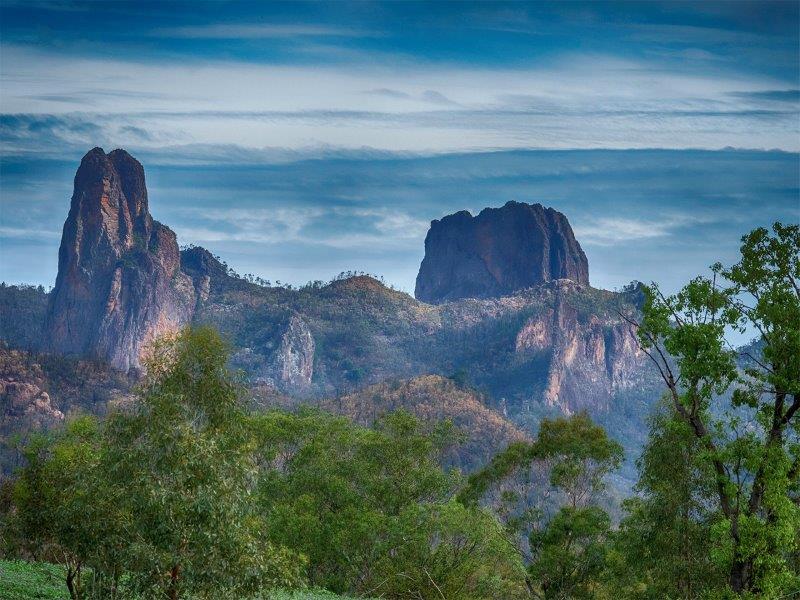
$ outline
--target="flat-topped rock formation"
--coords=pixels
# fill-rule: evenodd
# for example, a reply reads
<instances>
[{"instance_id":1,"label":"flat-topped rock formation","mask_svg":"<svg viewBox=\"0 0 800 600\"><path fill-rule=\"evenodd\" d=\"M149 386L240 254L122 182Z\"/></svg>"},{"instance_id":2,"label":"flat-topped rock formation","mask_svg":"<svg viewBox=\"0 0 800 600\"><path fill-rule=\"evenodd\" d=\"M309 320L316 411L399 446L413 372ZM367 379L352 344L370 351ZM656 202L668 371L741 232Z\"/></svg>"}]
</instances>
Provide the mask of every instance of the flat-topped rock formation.
<instances>
[{"instance_id":1,"label":"flat-topped rock formation","mask_svg":"<svg viewBox=\"0 0 800 600\"><path fill-rule=\"evenodd\" d=\"M587 259L575 237L567 218L560 212L535 204L509 202L501 208L486 208L474 217L467 211L461 211L432 222L425 241L425 253L416 282L415 296L419 300L435 304L463 298L492 298L510 294L535 285L559 279L569 279L586 286L589 282Z\"/></svg>"}]
</instances>

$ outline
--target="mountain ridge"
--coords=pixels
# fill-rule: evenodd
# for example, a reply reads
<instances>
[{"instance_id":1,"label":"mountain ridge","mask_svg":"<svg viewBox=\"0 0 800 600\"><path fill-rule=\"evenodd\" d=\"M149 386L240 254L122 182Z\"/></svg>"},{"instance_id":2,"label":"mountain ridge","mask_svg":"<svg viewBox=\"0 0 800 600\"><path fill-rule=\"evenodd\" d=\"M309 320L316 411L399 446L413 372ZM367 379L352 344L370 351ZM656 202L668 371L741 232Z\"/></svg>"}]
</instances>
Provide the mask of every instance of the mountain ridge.
<instances>
[{"instance_id":1,"label":"mountain ridge","mask_svg":"<svg viewBox=\"0 0 800 600\"><path fill-rule=\"evenodd\" d=\"M550 208L516 203L482 211L478 217L455 214L455 221L501 214L501 228L488 224L492 236L516 219L520 210L527 216L516 234L527 235L530 223L556 223L565 233L561 241L551 244L551 230L539 229L525 244L544 243L539 253L499 253L498 272L508 273L511 290L483 290L479 296L448 299L429 303L390 288L374 278L361 275L296 289L261 285L238 276L210 252L198 246L179 250L174 233L150 217L143 166L122 150L106 153L96 148L87 154L78 172L59 257L59 273L54 290L44 300L0 288L0 301L23 320L45 322L40 343L15 325L0 334L12 347L19 340L53 354L101 360L122 372L137 373L152 338L190 324L214 325L232 346L231 366L242 370L248 385L286 395L292 403L350 396L387 381L427 377L456 377L482 394L486 409L502 415L522 431L532 431L543 416L587 411L596 419L619 422L620 431L631 431L630 423L641 421L656 381L639 352L633 328L619 314L638 310L642 294L633 288L622 292L601 291L588 285L588 265L565 217ZM511 272L535 254L533 276L544 279L529 285ZM643 406L620 406L631 398L642 398ZM561 266L552 269L551 254ZM574 278L559 276L565 268Z\"/></svg>"}]
</instances>

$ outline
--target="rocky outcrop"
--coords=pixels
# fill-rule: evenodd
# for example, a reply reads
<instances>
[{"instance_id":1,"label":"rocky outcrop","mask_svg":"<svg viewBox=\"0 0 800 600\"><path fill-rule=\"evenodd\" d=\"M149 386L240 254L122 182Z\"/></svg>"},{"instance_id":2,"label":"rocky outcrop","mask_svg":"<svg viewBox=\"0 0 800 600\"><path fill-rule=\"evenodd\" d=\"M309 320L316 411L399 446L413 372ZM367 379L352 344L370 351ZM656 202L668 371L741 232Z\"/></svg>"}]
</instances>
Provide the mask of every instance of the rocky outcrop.
<instances>
[{"instance_id":1,"label":"rocky outcrop","mask_svg":"<svg viewBox=\"0 0 800 600\"><path fill-rule=\"evenodd\" d=\"M275 317L274 325L259 333L259 344L242 348L232 356L232 363L250 374L252 383L288 392L302 394L309 391L314 373L315 345L314 337L307 323L295 312L290 311Z\"/></svg>"},{"instance_id":2,"label":"rocky outcrop","mask_svg":"<svg viewBox=\"0 0 800 600\"><path fill-rule=\"evenodd\" d=\"M551 208L515 202L509 202L500 209L486 208L475 218L468 211L462 211L432 222L425 241L425 253L416 282L415 295L417 299L431 303L438 303L463 298L489 298L498 297L545 282L561 279L569 279L588 286L588 262L565 216Z\"/></svg>"},{"instance_id":3,"label":"rocky outcrop","mask_svg":"<svg viewBox=\"0 0 800 600\"><path fill-rule=\"evenodd\" d=\"M203 304L209 299L212 289L212 280L217 287L223 282L229 279L226 267L214 256L207 249L195 246L181 251L180 255L181 265L181 271L190 277L193 283L196 302L195 311L199 310Z\"/></svg>"},{"instance_id":4,"label":"rocky outcrop","mask_svg":"<svg viewBox=\"0 0 800 600\"><path fill-rule=\"evenodd\" d=\"M45 384L45 377L39 365L31 361L25 352L0 347L0 433L11 431L20 433L49 427L64 421L64 414L53 405L50 395L43 388Z\"/></svg>"},{"instance_id":5,"label":"rocky outcrop","mask_svg":"<svg viewBox=\"0 0 800 600\"><path fill-rule=\"evenodd\" d=\"M9 347L5 342L0 342L0 440L12 434L20 434L23 440L30 432L61 426L70 415L106 415L111 411L124 410L132 404L134 398L133 389L137 378L122 373L101 362L61 357L53 354L42 354ZM20 456L13 446L0 444L0 478L12 472L14 468L20 466Z\"/></svg>"},{"instance_id":6,"label":"rocky outcrop","mask_svg":"<svg viewBox=\"0 0 800 600\"><path fill-rule=\"evenodd\" d=\"M59 269L48 312L45 337L49 349L54 352L99 358L124 371L138 368L147 346L156 336L173 330L190 321L195 304L195 286L192 280L180 270L180 257L175 234L167 227L153 220L150 214L143 166L122 149L107 153L96 147L85 155L76 174L70 210L64 226L59 255Z\"/></svg>"},{"instance_id":7,"label":"rocky outcrop","mask_svg":"<svg viewBox=\"0 0 800 600\"><path fill-rule=\"evenodd\" d=\"M308 326L296 313L290 317L286 330L281 337L281 341L275 356L274 363L280 381L289 389L301 390L307 388L311 383L313 375L313 369L315 346L314 338Z\"/></svg>"},{"instance_id":8,"label":"rocky outcrop","mask_svg":"<svg viewBox=\"0 0 800 600\"><path fill-rule=\"evenodd\" d=\"M16 381L12 378L0 378L0 406L2 410L0 417L0 429L10 428L15 431L45 428L64 421L64 414L53 406L49 394L41 389L34 383Z\"/></svg>"},{"instance_id":9,"label":"rocky outcrop","mask_svg":"<svg viewBox=\"0 0 800 600\"><path fill-rule=\"evenodd\" d=\"M597 314L581 315L575 305L576 296L573 282L563 280L555 283L556 298L554 308L543 311L529 319L517 334L515 348L518 357L524 360L526 355L546 354L548 358L545 383L541 399L546 405L556 407L566 414L587 410L594 414L608 411L614 394L637 385L643 370L644 356L636 341L636 335L632 326L620 318Z\"/></svg>"}]
</instances>

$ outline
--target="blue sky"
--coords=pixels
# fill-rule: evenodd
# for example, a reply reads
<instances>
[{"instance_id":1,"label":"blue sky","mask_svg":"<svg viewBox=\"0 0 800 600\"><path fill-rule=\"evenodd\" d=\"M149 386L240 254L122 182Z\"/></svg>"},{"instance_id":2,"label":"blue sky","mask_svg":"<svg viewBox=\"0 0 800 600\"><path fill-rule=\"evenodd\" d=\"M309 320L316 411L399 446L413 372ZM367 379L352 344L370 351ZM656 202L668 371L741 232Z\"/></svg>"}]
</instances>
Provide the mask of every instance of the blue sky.
<instances>
[{"instance_id":1,"label":"blue sky","mask_svg":"<svg viewBox=\"0 0 800 600\"><path fill-rule=\"evenodd\" d=\"M498 206L511 199L550 205L567 214L590 260L590 278L597 287L615 288L633 279L663 281L669 290L718 259L734 260L739 237L753 226L800 219L800 80L798 3L339 3L132 3L3 2L0 12L0 280L48 284L54 281L61 225L67 213L74 171L82 155L93 146L126 148L146 165L153 215L177 231L181 243L205 245L240 271L293 283L328 278L347 268L375 272L411 292L429 220L457 210Z\"/></svg>"}]
</instances>

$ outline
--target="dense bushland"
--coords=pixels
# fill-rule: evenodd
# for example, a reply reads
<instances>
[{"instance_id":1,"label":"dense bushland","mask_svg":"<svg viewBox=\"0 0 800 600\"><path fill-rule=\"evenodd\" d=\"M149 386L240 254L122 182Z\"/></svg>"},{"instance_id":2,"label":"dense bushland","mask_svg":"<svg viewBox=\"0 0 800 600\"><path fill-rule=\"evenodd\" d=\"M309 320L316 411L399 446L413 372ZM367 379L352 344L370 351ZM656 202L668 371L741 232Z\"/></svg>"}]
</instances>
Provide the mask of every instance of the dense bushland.
<instances>
[{"instance_id":1,"label":"dense bushland","mask_svg":"<svg viewBox=\"0 0 800 600\"><path fill-rule=\"evenodd\" d=\"M61 433L34 436L24 449L26 465L6 493L3 538L6 553L63 564L70 597L249 597L271 589L319 585L335 591L401 597L428 597L437 588L448 597L512 597L518 593L524 567L507 545L502 527L485 509L460 505L452 499L461 482L459 472L442 470L437 459L454 434L447 424L424 434L417 419L404 412L390 414L371 430L319 412L248 414L237 377L227 369L227 347L212 329L197 327L156 345L132 409L110 415L102 422L92 417L73 418Z\"/></svg>"}]
</instances>

